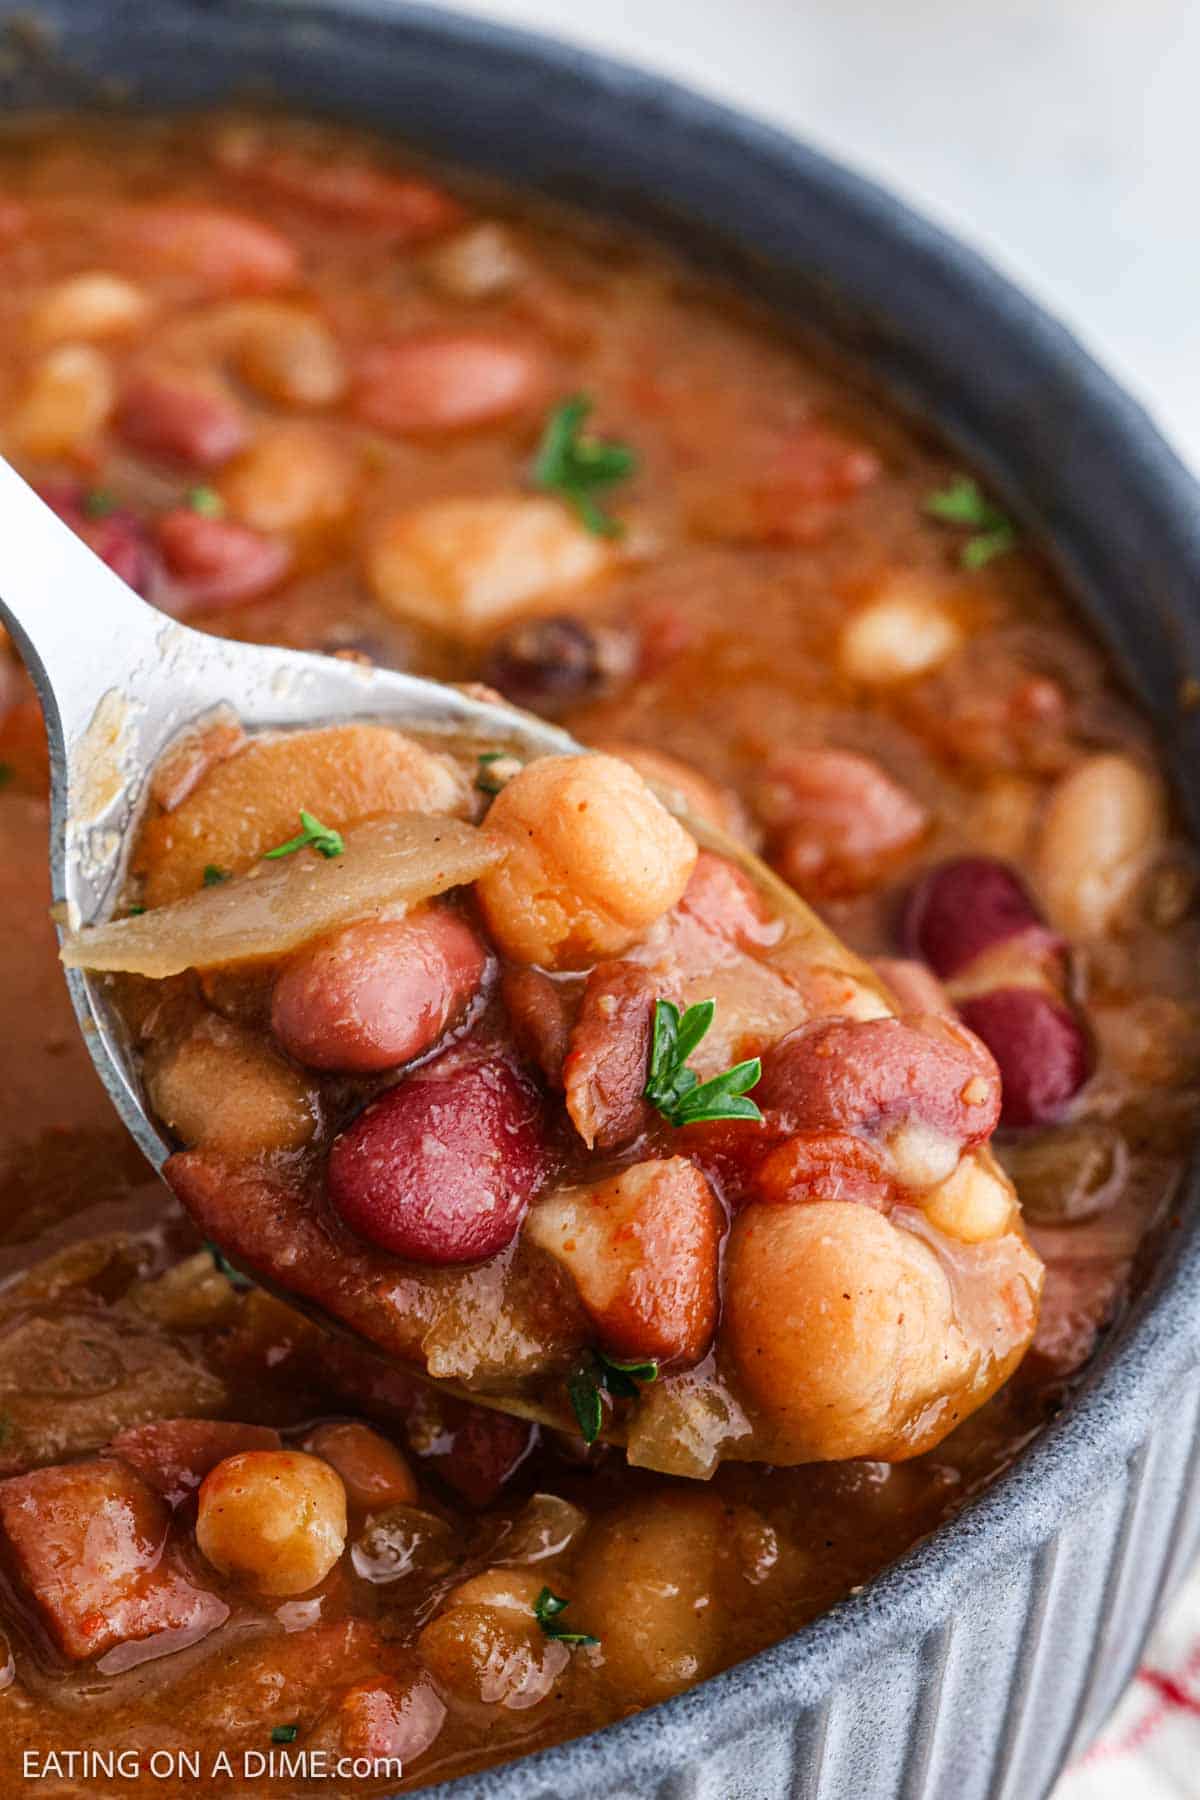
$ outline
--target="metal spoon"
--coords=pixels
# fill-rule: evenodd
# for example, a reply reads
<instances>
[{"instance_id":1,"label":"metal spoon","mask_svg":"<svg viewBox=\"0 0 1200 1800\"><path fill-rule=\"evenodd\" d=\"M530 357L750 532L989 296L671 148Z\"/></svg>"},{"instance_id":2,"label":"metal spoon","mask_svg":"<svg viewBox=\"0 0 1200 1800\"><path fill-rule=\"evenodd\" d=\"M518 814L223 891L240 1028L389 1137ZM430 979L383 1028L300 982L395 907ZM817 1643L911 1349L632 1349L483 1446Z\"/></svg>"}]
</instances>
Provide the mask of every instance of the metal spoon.
<instances>
[{"instance_id":1,"label":"metal spoon","mask_svg":"<svg viewBox=\"0 0 1200 1800\"><path fill-rule=\"evenodd\" d=\"M476 699L440 683L329 657L225 640L187 627L142 600L81 541L8 465L0 461L0 619L9 628L33 680L45 715L51 770L50 869L59 930L100 922L120 894L133 833L150 772L173 738L220 705L232 708L249 732L374 718L418 731L497 740L524 757L580 749L567 734L524 713ZM100 982L86 971L71 970L65 975L89 1052L121 1118L156 1169L174 1149L149 1115L130 1046Z\"/></svg>"}]
</instances>

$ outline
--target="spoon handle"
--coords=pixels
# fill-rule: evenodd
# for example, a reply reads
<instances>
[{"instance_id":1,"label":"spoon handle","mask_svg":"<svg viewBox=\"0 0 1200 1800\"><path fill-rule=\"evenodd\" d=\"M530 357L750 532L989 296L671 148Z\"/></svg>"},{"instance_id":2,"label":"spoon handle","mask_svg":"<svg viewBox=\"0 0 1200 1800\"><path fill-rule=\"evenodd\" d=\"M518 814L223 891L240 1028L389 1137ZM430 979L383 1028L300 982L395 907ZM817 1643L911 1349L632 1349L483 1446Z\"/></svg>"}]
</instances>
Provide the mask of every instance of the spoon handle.
<instances>
[{"instance_id":1,"label":"spoon handle","mask_svg":"<svg viewBox=\"0 0 1200 1800\"><path fill-rule=\"evenodd\" d=\"M9 628L39 693L54 751L64 750L92 719L103 696L127 678L131 663L143 657L166 621L127 587L56 515L8 464L0 459L0 620Z\"/></svg>"}]
</instances>

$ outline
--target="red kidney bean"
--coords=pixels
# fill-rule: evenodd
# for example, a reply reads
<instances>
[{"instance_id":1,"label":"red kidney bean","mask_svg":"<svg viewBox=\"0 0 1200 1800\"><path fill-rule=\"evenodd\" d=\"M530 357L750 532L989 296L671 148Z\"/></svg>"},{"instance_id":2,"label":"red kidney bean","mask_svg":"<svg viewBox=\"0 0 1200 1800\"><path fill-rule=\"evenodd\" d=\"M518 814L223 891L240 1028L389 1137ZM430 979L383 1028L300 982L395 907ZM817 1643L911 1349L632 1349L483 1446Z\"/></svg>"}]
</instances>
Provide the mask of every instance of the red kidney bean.
<instances>
[{"instance_id":1,"label":"red kidney bean","mask_svg":"<svg viewBox=\"0 0 1200 1800\"><path fill-rule=\"evenodd\" d=\"M1002 1118L1004 1125L1025 1126L1047 1123L1059 1117L1068 1101L1080 1090L1091 1072L1093 1053L1079 1016L1069 1007L1040 990L1016 987L997 989L964 1002L958 1010L962 1019L988 1046L999 1067L1002 1081Z\"/></svg>"},{"instance_id":2,"label":"red kidney bean","mask_svg":"<svg viewBox=\"0 0 1200 1800\"><path fill-rule=\"evenodd\" d=\"M150 598L161 576L160 564L141 520L128 510L120 509L92 518L86 511L86 491L79 483L55 482L42 485L38 491L43 499L116 574L139 594Z\"/></svg>"},{"instance_id":3,"label":"red kidney bean","mask_svg":"<svg viewBox=\"0 0 1200 1800\"><path fill-rule=\"evenodd\" d=\"M529 406L542 390L542 368L536 353L524 344L481 333L430 332L367 352L360 365L354 408L361 421L379 430L399 435L461 430L493 423Z\"/></svg>"},{"instance_id":4,"label":"red kidney bean","mask_svg":"<svg viewBox=\"0 0 1200 1800\"><path fill-rule=\"evenodd\" d=\"M486 1259L505 1247L516 1234L527 1204L544 1174L546 1161L540 1100L530 1083L498 1052L476 1047L449 1051L409 1075L374 1102L335 1140L329 1156L328 1185L331 1202L348 1226L370 1242L415 1262L441 1265Z\"/></svg>"},{"instance_id":5,"label":"red kidney bean","mask_svg":"<svg viewBox=\"0 0 1200 1800\"><path fill-rule=\"evenodd\" d=\"M984 952L1034 927L1042 927L1040 916L1016 871L1001 861L983 856L959 858L936 866L918 881L907 898L900 923L900 937L905 948L928 964L942 980L950 979Z\"/></svg>"},{"instance_id":6,"label":"red kidney bean","mask_svg":"<svg viewBox=\"0 0 1200 1800\"><path fill-rule=\"evenodd\" d=\"M823 898L858 894L874 886L889 863L914 846L928 830L929 816L924 806L872 759L849 751L814 746L778 757L769 765L757 796L757 809L769 831L768 855L785 879L803 894Z\"/></svg>"},{"instance_id":7,"label":"red kidney bean","mask_svg":"<svg viewBox=\"0 0 1200 1800\"><path fill-rule=\"evenodd\" d=\"M300 262L294 246L271 227L238 212L204 204L165 202L134 209L118 217L121 241L153 267L191 277L215 294L266 293L291 284L296 278Z\"/></svg>"},{"instance_id":8,"label":"red kidney bean","mask_svg":"<svg viewBox=\"0 0 1200 1800\"><path fill-rule=\"evenodd\" d=\"M587 1147L613 1148L639 1135L654 1116L643 1094L647 1082L653 1018L658 985L643 967L618 961L598 965L588 979L563 1068L567 1110Z\"/></svg>"},{"instance_id":9,"label":"red kidney bean","mask_svg":"<svg viewBox=\"0 0 1200 1800\"><path fill-rule=\"evenodd\" d=\"M117 432L132 449L149 456L204 469L219 467L242 449L249 436L244 415L233 399L183 376L149 373L131 381L122 394L116 417Z\"/></svg>"},{"instance_id":10,"label":"red kidney bean","mask_svg":"<svg viewBox=\"0 0 1200 1800\"><path fill-rule=\"evenodd\" d=\"M789 1131L801 1132L867 1128L913 1117L966 1148L985 1141L995 1128L1000 1112L1000 1075L990 1054L980 1039L954 1021L938 1016L860 1021L834 1019L815 1022L790 1033L763 1055L763 1074L753 1096L770 1121L775 1114Z\"/></svg>"},{"instance_id":11,"label":"red kidney bean","mask_svg":"<svg viewBox=\"0 0 1200 1800\"><path fill-rule=\"evenodd\" d=\"M552 714L600 696L629 673L633 650L626 634L609 627L594 626L566 614L519 622L500 635L490 649L482 671L482 679L516 704Z\"/></svg>"},{"instance_id":12,"label":"red kidney bean","mask_svg":"<svg viewBox=\"0 0 1200 1800\"><path fill-rule=\"evenodd\" d=\"M309 947L290 960L276 980L272 1000L272 1028L285 1049L299 1061L313 1068L366 1073L397 1067L430 1049L478 991L487 967L487 952L477 935L461 917L446 907L429 907L406 918L359 922Z\"/></svg>"},{"instance_id":13,"label":"red kidney bean","mask_svg":"<svg viewBox=\"0 0 1200 1800\"><path fill-rule=\"evenodd\" d=\"M277 585L288 572L292 561L291 547L283 540L265 536L231 521L209 518L186 507L166 512L158 521L158 539L172 579L172 597L177 603L171 610L181 611L233 605L256 599Z\"/></svg>"},{"instance_id":14,"label":"red kidney bean","mask_svg":"<svg viewBox=\"0 0 1200 1800\"><path fill-rule=\"evenodd\" d=\"M563 1068L581 995L579 978L553 979L535 966L509 966L501 977L501 994L514 1040L522 1055L537 1066L548 1085L561 1090L563 1084Z\"/></svg>"}]
</instances>

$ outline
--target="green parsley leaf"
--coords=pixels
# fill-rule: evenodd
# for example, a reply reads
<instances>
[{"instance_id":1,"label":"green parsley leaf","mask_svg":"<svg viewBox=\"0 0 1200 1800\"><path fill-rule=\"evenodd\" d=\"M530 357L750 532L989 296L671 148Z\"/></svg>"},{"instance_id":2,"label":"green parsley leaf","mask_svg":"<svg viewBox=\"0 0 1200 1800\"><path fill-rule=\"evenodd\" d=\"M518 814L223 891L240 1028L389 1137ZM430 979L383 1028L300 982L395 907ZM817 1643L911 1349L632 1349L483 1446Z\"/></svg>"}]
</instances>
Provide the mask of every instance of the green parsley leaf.
<instances>
[{"instance_id":1,"label":"green parsley leaf","mask_svg":"<svg viewBox=\"0 0 1200 1800\"><path fill-rule=\"evenodd\" d=\"M923 508L928 515L944 523L970 528L973 534L962 547L960 558L963 566L972 570L982 568L994 558L1012 551L1017 541L1017 530L1007 516L988 499L976 481L969 476L958 476L944 489L936 491L927 497Z\"/></svg>"},{"instance_id":2,"label":"green parsley leaf","mask_svg":"<svg viewBox=\"0 0 1200 1800\"><path fill-rule=\"evenodd\" d=\"M344 839L336 829L326 827L310 813L301 808L299 816L303 830L293 838L265 852L265 859L276 859L305 848L311 848L327 859L339 857L344 853Z\"/></svg>"},{"instance_id":3,"label":"green parsley leaf","mask_svg":"<svg viewBox=\"0 0 1200 1800\"><path fill-rule=\"evenodd\" d=\"M598 1645L601 1640L588 1634L560 1630L553 1622L571 1602L554 1594L544 1585L533 1605L533 1614L545 1636L555 1641L570 1645L589 1647Z\"/></svg>"},{"instance_id":4,"label":"green parsley leaf","mask_svg":"<svg viewBox=\"0 0 1200 1800\"><path fill-rule=\"evenodd\" d=\"M127 916L142 916L147 909L144 904L136 903L129 906L127 910Z\"/></svg>"},{"instance_id":5,"label":"green parsley leaf","mask_svg":"<svg viewBox=\"0 0 1200 1800\"><path fill-rule=\"evenodd\" d=\"M294 1742L298 1735L299 1726L294 1724L279 1725L273 1728L271 1734L271 1742L277 1744L286 1744Z\"/></svg>"},{"instance_id":6,"label":"green parsley leaf","mask_svg":"<svg viewBox=\"0 0 1200 1800\"><path fill-rule=\"evenodd\" d=\"M581 430L594 405L586 395L576 395L561 403L548 417L533 466L532 480L539 489L560 495L574 510L586 528L595 535L610 538L621 536L624 526L600 507L593 495L637 472L637 454L627 445L599 440Z\"/></svg>"},{"instance_id":7,"label":"green parsley leaf","mask_svg":"<svg viewBox=\"0 0 1200 1800\"><path fill-rule=\"evenodd\" d=\"M585 1442L590 1446L598 1438L603 1422L603 1391L615 1398L636 1399L640 1393L638 1383L652 1383L658 1379L658 1363L652 1359L626 1360L612 1358L601 1350L589 1352L589 1360L568 1376L567 1389L573 1412Z\"/></svg>"},{"instance_id":8,"label":"green parsley leaf","mask_svg":"<svg viewBox=\"0 0 1200 1800\"><path fill-rule=\"evenodd\" d=\"M223 517L225 512L225 505L219 493L209 486L201 485L189 490L186 496L186 504L191 510L208 518L219 519Z\"/></svg>"},{"instance_id":9,"label":"green parsley leaf","mask_svg":"<svg viewBox=\"0 0 1200 1800\"><path fill-rule=\"evenodd\" d=\"M213 864L207 864L203 871L203 886L208 887L219 885L231 879L231 872Z\"/></svg>"},{"instance_id":10,"label":"green parsley leaf","mask_svg":"<svg viewBox=\"0 0 1200 1800\"><path fill-rule=\"evenodd\" d=\"M706 1000L689 1007L682 1015L673 1003L659 998L655 1004L649 1071L644 1097L674 1126L728 1119L761 1120L762 1115L756 1104L746 1096L761 1078L761 1061L757 1058L744 1061L703 1083L686 1063L710 1029L715 1013L715 1001Z\"/></svg>"},{"instance_id":11,"label":"green parsley leaf","mask_svg":"<svg viewBox=\"0 0 1200 1800\"><path fill-rule=\"evenodd\" d=\"M83 498L82 509L87 518L98 519L108 516L117 510L119 502L112 492L101 487L87 491Z\"/></svg>"},{"instance_id":12,"label":"green parsley leaf","mask_svg":"<svg viewBox=\"0 0 1200 1800\"><path fill-rule=\"evenodd\" d=\"M210 1240L205 1240L204 1247L211 1257L217 1272L224 1276L235 1290L244 1291L252 1288L256 1285L252 1279L244 1274L229 1261L216 1243Z\"/></svg>"}]
</instances>

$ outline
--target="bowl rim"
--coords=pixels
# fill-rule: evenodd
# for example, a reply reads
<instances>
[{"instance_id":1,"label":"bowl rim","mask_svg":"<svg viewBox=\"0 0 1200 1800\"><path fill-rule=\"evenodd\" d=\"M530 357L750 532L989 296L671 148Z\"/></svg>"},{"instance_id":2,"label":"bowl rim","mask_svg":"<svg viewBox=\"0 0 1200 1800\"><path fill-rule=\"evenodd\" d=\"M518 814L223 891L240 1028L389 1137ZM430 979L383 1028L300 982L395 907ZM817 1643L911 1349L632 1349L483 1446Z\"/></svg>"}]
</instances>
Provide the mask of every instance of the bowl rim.
<instances>
[{"instance_id":1,"label":"bowl rim","mask_svg":"<svg viewBox=\"0 0 1200 1800\"><path fill-rule=\"evenodd\" d=\"M618 1770L623 1793L652 1788L734 1732L743 1736L766 1715L807 1713L814 1761L821 1759L820 1716L839 1685L861 1675L864 1656L901 1638L925 1637L943 1626L978 1579L1035 1551L1073 1513L1122 1477L1173 1386L1200 1363L1200 1173L1194 1156L1174 1209L1185 1217L1139 1298L1112 1332L1064 1410L1018 1453L1011 1465L957 1514L848 1597L795 1633L676 1697L565 1742L419 1790L434 1800L526 1800L553 1792L564 1800L590 1800ZM1105 372L1069 330L980 254L883 186L780 128L652 71L534 30L410 0L175 0L175 13L191 12L205 32L233 13L279 28L345 26L379 37L382 53L393 54L405 41L569 84L595 101L623 108L632 125L668 134L705 154L736 159L749 178L757 170L821 198L872 245L970 305L975 318L1011 341L1068 396L1083 426L1106 446L1141 532L1159 532L1180 589L1200 595L1200 487L1142 406ZM1072 586L1085 589L1094 584L1070 545L1044 520ZM1180 626L1182 650L1200 646L1200 612ZM987 470L987 444L968 443L968 455ZM138 5L114 0L112 11L138 22ZM971 431L937 428L963 445Z\"/></svg>"}]
</instances>

